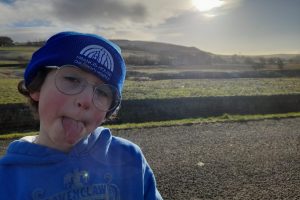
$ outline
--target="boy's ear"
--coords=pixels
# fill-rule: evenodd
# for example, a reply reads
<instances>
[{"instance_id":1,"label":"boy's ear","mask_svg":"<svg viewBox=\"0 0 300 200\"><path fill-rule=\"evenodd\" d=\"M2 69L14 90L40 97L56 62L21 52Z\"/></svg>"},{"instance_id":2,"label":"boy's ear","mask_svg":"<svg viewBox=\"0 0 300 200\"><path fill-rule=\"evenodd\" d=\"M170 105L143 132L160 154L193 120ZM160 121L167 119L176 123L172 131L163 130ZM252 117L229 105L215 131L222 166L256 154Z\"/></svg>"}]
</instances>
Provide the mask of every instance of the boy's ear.
<instances>
[{"instance_id":1,"label":"boy's ear","mask_svg":"<svg viewBox=\"0 0 300 200\"><path fill-rule=\"evenodd\" d=\"M40 93L41 92L32 92L34 93L30 93L30 97L35 101L39 101Z\"/></svg>"}]
</instances>

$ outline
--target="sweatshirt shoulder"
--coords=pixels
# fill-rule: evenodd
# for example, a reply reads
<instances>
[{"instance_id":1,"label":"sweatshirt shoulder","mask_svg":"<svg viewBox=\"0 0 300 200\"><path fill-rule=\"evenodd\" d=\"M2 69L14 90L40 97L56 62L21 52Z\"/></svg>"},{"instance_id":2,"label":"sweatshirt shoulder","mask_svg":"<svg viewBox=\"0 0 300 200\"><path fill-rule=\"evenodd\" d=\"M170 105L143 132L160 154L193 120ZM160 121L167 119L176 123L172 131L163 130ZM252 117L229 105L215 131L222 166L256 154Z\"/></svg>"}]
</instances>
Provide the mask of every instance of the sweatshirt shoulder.
<instances>
[{"instance_id":1,"label":"sweatshirt shoulder","mask_svg":"<svg viewBox=\"0 0 300 200\"><path fill-rule=\"evenodd\" d=\"M99 146L106 149L106 152L114 150L115 151L124 151L130 153L137 154L141 154L141 150L139 146L131 141L128 140L121 137L115 136L112 133L110 129L101 127L97 129L96 129L94 133L89 137L89 140L90 146L95 146L93 145ZM95 144L91 145L91 141L94 141ZM95 139L90 139L93 138Z\"/></svg>"},{"instance_id":2,"label":"sweatshirt shoulder","mask_svg":"<svg viewBox=\"0 0 300 200\"><path fill-rule=\"evenodd\" d=\"M127 164L134 165L143 165L144 161L144 157L142 152L139 146L128 140L120 137L112 136L112 139L108 149L107 156L108 159L109 157L110 163L116 162L120 164L123 163L121 164L129 165Z\"/></svg>"},{"instance_id":3,"label":"sweatshirt shoulder","mask_svg":"<svg viewBox=\"0 0 300 200\"><path fill-rule=\"evenodd\" d=\"M131 154L136 155L142 154L141 148L136 144L126 139L120 137L114 136L112 136L111 146L110 144L111 151L112 150L119 150L124 152L127 153Z\"/></svg>"},{"instance_id":4,"label":"sweatshirt shoulder","mask_svg":"<svg viewBox=\"0 0 300 200\"><path fill-rule=\"evenodd\" d=\"M117 165L121 166L126 165L143 165L145 159L141 150L139 146L128 140L123 138L112 135L110 130L105 128L106 129L98 129L93 135L98 139L92 140L96 142L89 151L89 155L96 159L98 161L104 164Z\"/></svg>"}]
</instances>

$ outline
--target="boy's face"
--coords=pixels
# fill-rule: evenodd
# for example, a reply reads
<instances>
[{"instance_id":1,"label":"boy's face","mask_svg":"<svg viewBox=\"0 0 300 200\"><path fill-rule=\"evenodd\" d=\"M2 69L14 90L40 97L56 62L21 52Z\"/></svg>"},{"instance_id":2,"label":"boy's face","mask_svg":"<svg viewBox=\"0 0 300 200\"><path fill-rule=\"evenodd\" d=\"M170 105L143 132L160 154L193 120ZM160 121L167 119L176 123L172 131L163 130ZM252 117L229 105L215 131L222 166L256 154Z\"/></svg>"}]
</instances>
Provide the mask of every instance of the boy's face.
<instances>
[{"instance_id":1,"label":"boy's face","mask_svg":"<svg viewBox=\"0 0 300 200\"><path fill-rule=\"evenodd\" d=\"M105 120L106 112L102 111L95 107L92 99L93 97L93 88L89 86L84 89L81 93L73 95L66 95L59 91L55 85L55 70L51 70L47 76L39 92L31 93L31 96L34 100L39 102L38 108L40 123L40 132L36 142L40 144L66 152L80 140L91 132ZM92 74L81 70L80 76L88 82L96 85L103 83L102 81Z\"/></svg>"}]
</instances>

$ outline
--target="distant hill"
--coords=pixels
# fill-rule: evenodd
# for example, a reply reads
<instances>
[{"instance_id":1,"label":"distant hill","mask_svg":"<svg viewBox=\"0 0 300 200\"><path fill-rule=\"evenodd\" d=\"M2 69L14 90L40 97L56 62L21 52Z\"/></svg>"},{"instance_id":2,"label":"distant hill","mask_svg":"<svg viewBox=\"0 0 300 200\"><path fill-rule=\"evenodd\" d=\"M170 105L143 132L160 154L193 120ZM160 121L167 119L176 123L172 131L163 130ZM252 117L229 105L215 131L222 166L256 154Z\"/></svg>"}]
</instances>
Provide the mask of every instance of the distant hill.
<instances>
[{"instance_id":1,"label":"distant hill","mask_svg":"<svg viewBox=\"0 0 300 200\"><path fill-rule=\"evenodd\" d=\"M219 55L204 51L194 47L190 47L166 43L143 41L117 40L111 40L116 43L121 47L123 55L127 64L137 66L165 65L172 66L209 66L214 65L247 67L262 68L267 65L273 65L278 66L278 63L283 63L283 65L290 64L300 64L300 54L285 54L263 55L250 56L244 55ZM39 42L16 43L10 48L3 47L0 51L0 59L3 61L12 61L12 60L24 63L27 62L29 56L27 54L31 55L32 51L42 45L46 41L37 41ZM22 55L26 53L26 56Z\"/></svg>"},{"instance_id":2,"label":"distant hill","mask_svg":"<svg viewBox=\"0 0 300 200\"><path fill-rule=\"evenodd\" d=\"M267 64L275 64L279 59L286 63L289 62L300 63L300 54L287 54L265 55L248 56L246 55L219 55L204 51L201 50L195 47L188 47L184 46L165 43L153 42L141 41L119 40L113 40L113 42L117 43L121 48L126 61L128 64L139 65L173 65L171 66L200 65L223 64L236 65L256 65L260 63Z\"/></svg>"},{"instance_id":3,"label":"distant hill","mask_svg":"<svg viewBox=\"0 0 300 200\"><path fill-rule=\"evenodd\" d=\"M118 40L113 40L113 42L117 43L121 48L127 63L132 63L137 62L140 64L144 64L139 62L144 62L145 65L153 64L172 65L193 65L206 64L210 64L214 55L211 53L200 50L194 47L189 47L171 44L165 43L152 42L140 41Z\"/></svg>"}]
</instances>

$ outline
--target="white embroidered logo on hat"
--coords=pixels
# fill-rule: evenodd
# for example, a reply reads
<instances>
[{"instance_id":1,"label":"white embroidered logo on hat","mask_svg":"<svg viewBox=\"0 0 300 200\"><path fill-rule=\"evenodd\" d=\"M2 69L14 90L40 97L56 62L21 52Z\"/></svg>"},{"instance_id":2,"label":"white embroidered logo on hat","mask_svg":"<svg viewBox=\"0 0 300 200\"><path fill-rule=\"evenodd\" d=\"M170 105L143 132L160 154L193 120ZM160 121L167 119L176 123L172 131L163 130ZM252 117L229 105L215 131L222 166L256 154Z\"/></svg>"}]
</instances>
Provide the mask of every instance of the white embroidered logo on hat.
<instances>
[{"instance_id":1,"label":"white embroidered logo on hat","mask_svg":"<svg viewBox=\"0 0 300 200\"><path fill-rule=\"evenodd\" d=\"M84 48L80 51L80 55L85 56L85 57L96 61L100 64L105 67L112 72L113 72L114 68L114 63L113 59L111 55L104 47L97 45L90 45Z\"/></svg>"}]
</instances>

